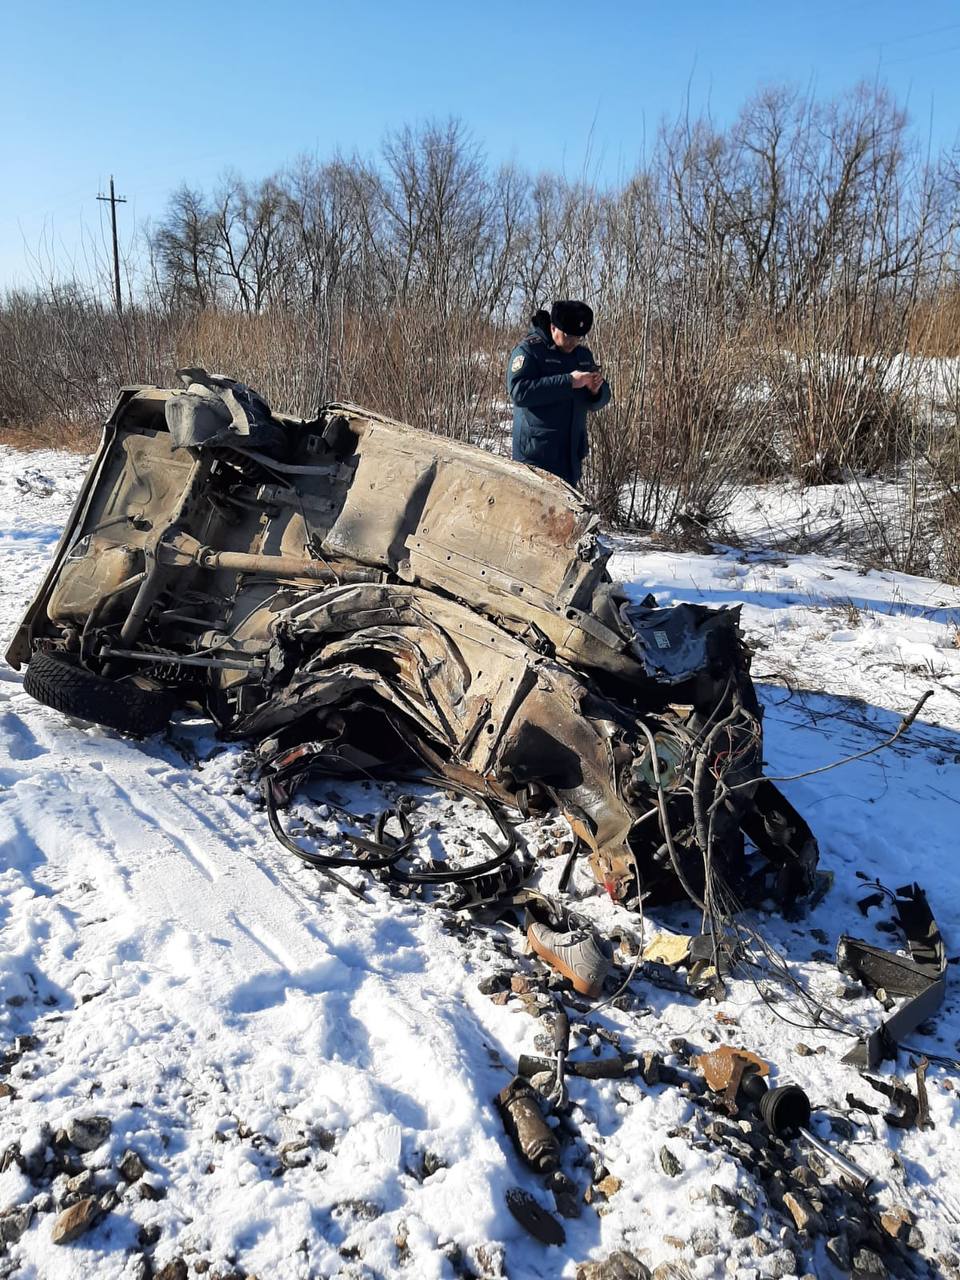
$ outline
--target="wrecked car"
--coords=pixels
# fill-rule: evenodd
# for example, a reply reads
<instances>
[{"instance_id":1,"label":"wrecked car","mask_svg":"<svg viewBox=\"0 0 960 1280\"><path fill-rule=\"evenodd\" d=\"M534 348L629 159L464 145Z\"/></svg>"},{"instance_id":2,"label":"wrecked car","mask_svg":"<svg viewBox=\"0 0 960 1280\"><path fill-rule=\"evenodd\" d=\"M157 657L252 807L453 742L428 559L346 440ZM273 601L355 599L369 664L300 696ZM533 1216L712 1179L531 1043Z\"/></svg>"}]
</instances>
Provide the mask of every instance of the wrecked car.
<instances>
[{"instance_id":1,"label":"wrecked car","mask_svg":"<svg viewBox=\"0 0 960 1280\"><path fill-rule=\"evenodd\" d=\"M598 517L578 491L543 471L400 423L351 404L328 404L308 421L274 411L247 386L194 369L182 372L184 388L130 387L120 393L51 566L6 653L33 698L68 715L142 737L162 729L178 706L200 708L227 739L250 741L282 804L305 772L406 777L419 770L491 803L532 814L559 809L586 851L597 879L618 901L667 900L685 894L702 907L716 876L741 900L794 899L810 886L818 850L806 823L762 774L761 714L735 609L633 602L610 577ZM397 869L400 855L368 861L376 869Z\"/></svg>"}]
</instances>

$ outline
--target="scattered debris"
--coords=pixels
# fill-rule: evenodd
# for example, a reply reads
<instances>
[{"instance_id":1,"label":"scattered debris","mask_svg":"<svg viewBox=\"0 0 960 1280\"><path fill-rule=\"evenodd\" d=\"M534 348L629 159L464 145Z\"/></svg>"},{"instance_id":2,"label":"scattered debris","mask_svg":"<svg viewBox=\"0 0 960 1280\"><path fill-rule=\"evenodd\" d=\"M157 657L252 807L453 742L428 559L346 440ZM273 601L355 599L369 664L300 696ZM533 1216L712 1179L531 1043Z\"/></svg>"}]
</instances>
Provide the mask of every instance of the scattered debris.
<instances>
[{"instance_id":1,"label":"scattered debris","mask_svg":"<svg viewBox=\"0 0 960 1280\"><path fill-rule=\"evenodd\" d=\"M616 1194L622 1185L621 1181L612 1174L609 1174L598 1182L594 1184L595 1189L608 1198Z\"/></svg>"},{"instance_id":2,"label":"scattered debris","mask_svg":"<svg viewBox=\"0 0 960 1280\"><path fill-rule=\"evenodd\" d=\"M644 960L665 964L672 967L678 967L689 958L691 940L689 936L664 933L657 933L643 950L642 955Z\"/></svg>"},{"instance_id":3,"label":"scattered debris","mask_svg":"<svg viewBox=\"0 0 960 1280\"><path fill-rule=\"evenodd\" d=\"M657 1083L653 1076L658 1055L650 1054L650 1066L646 1069L640 1059L620 1055L612 1056L591 1057L580 1060L565 1060L565 1074L587 1079L619 1079L638 1073L644 1074L645 1084ZM541 1073L554 1073L555 1063L553 1059L524 1054L519 1057L517 1070L518 1074L529 1080Z\"/></svg>"},{"instance_id":4,"label":"scattered debris","mask_svg":"<svg viewBox=\"0 0 960 1280\"><path fill-rule=\"evenodd\" d=\"M823 1234L826 1228L825 1221L821 1213L814 1209L804 1195L800 1191L786 1193L783 1197L783 1203L791 1215L798 1230L807 1231L813 1234Z\"/></svg>"},{"instance_id":5,"label":"scattered debris","mask_svg":"<svg viewBox=\"0 0 960 1280\"><path fill-rule=\"evenodd\" d=\"M661 1147L659 1154L659 1162L664 1173L671 1177L678 1177L683 1171L683 1167L681 1163L669 1146L665 1145Z\"/></svg>"},{"instance_id":6,"label":"scattered debris","mask_svg":"<svg viewBox=\"0 0 960 1280\"><path fill-rule=\"evenodd\" d=\"M747 1212L737 1210L733 1215L730 1226L731 1234L738 1239L748 1238L756 1234L758 1227L756 1219Z\"/></svg>"},{"instance_id":7,"label":"scattered debris","mask_svg":"<svg viewBox=\"0 0 960 1280\"><path fill-rule=\"evenodd\" d=\"M691 1063L700 1073L714 1092L721 1094L728 1109L733 1113L738 1109L737 1097L746 1074L755 1073L762 1077L769 1074L769 1064L751 1052L726 1045L722 1045L711 1052L693 1057Z\"/></svg>"},{"instance_id":8,"label":"scattered debris","mask_svg":"<svg viewBox=\"0 0 960 1280\"><path fill-rule=\"evenodd\" d=\"M837 963L842 972L854 975L872 991L908 997L869 1036L862 1038L843 1060L857 1066L875 1069L881 1059L895 1056L897 1045L942 1006L946 987L946 956L942 937L923 890L915 883L900 887L895 894L878 884L876 892L860 904L865 915L868 908L890 899L910 952L909 958L843 934L838 942Z\"/></svg>"},{"instance_id":9,"label":"scattered debris","mask_svg":"<svg viewBox=\"0 0 960 1280\"><path fill-rule=\"evenodd\" d=\"M117 1170L122 1179L128 1183L134 1183L147 1172L147 1167L137 1152L127 1148L123 1154L117 1165Z\"/></svg>"},{"instance_id":10,"label":"scattered debris","mask_svg":"<svg viewBox=\"0 0 960 1280\"><path fill-rule=\"evenodd\" d=\"M311 1154L309 1144L305 1139L299 1139L282 1144L278 1151L278 1155L283 1169L294 1169L303 1168L311 1163Z\"/></svg>"},{"instance_id":11,"label":"scattered debris","mask_svg":"<svg viewBox=\"0 0 960 1280\"><path fill-rule=\"evenodd\" d=\"M912 1213L901 1205L894 1205L881 1211L879 1218L880 1223L884 1231L894 1239L907 1239L910 1231L914 1226L915 1219Z\"/></svg>"},{"instance_id":12,"label":"scattered debris","mask_svg":"<svg viewBox=\"0 0 960 1280\"><path fill-rule=\"evenodd\" d=\"M650 1280L651 1272L639 1259L625 1250L618 1250L602 1261L579 1264L576 1273L576 1280Z\"/></svg>"},{"instance_id":13,"label":"scattered debris","mask_svg":"<svg viewBox=\"0 0 960 1280\"><path fill-rule=\"evenodd\" d=\"M929 1103L926 1085L926 1074L929 1067L929 1061L925 1056L917 1061L915 1070L916 1076L916 1086L918 1106L918 1113L917 1124L920 1129L925 1130L935 1128L929 1112Z\"/></svg>"},{"instance_id":14,"label":"scattered debris","mask_svg":"<svg viewBox=\"0 0 960 1280\"><path fill-rule=\"evenodd\" d=\"M899 1129L908 1129L916 1126L920 1109L918 1100L904 1083L895 1079L888 1080L864 1074L862 1078L874 1089L890 1099L898 1109L885 1113L884 1119L891 1127Z\"/></svg>"},{"instance_id":15,"label":"scattered debris","mask_svg":"<svg viewBox=\"0 0 960 1280\"><path fill-rule=\"evenodd\" d=\"M33 1205L27 1204L8 1209L0 1215L0 1245L16 1243L27 1229L32 1221L34 1210Z\"/></svg>"},{"instance_id":16,"label":"scattered debris","mask_svg":"<svg viewBox=\"0 0 960 1280\"><path fill-rule=\"evenodd\" d=\"M100 1115L85 1117L76 1117L70 1120L66 1127L67 1138L74 1147L83 1152L90 1152L102 1145L110 1135L112 1127L110 1118Z\"/></svg>"},{"instance_id":17,"label":"scattered debris","mask_svg":"<svg viewBox=\"0 0 960 1280\"><path fill-rule=\"evenodd\" d=\"M569 1051L570 1033L570 1025L568 1016L561 1003L554 1018L554 1050L555 1058L553 1083L545 1098L558 1112L567 1104L567 1092L564 1078L566 1057Z\"/></svg>"},{"instance_id":18,"label":"scattered debris","mask_svg":"<svg viewBox=\"0 0 960 1280\"><path fill-rule=\"evenodd\" d=\"M178 1256L168 1261L160 1270L156 1276L156 1280L188 1280L189 1273L186 1261L181 1257Z\"/></svg>"}]
</instances>

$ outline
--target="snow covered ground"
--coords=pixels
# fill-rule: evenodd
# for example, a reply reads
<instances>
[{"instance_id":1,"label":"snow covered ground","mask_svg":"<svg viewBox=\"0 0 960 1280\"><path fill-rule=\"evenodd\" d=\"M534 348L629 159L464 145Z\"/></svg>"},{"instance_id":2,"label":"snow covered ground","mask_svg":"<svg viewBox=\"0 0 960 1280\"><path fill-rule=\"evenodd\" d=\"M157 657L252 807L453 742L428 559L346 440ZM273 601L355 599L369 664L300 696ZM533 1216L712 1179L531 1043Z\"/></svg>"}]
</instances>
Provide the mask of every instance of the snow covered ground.
<instances>
[{"instance_id":1,"label":"snow covered ground","mask_svg":"<svg viewBox=\"0 0 960 1280\"><path fill-rule=\"evenodd\" d=\"M527 992L491 999L477 984L506 969L535 981L542 972L509 929L453 927L447 914L372 886L367 904L328 888L272 841L238 748L218 746L206 724L182 721L166 736L139 743L65 719L24 695L21 675L0 665L0 1085L0 1211L32 1204L31 1222L0 1258L0 1275L62 1279L164 1277L452 1276L575 1277L578 1264L624 1247L665 1276L835 1274L822 1237L800 1235L767 1202L752 1175L703 1136L711 1118L673 1087L631 1081L570 1081L579 1140L568 1145L564 1167L581 1189L602 1184L558 1248L536 1244L505 1209L505 1190L522 1185L550 1208L552 1198L513 1152L490 1101L543 1031ZM949 949L957 944L960 886L956 857L960 812L960 590L933 581L859 570L834 554L791 556L760 551L681 556L622 543L611 567L638 597L740 604L764 704L768 774L795 775L879 743L927 688L934 690L919 719L893 746L848 766L782 784L815 831L834 888L797 924L766 916L756 921L814 993L859 1025L873 1025L883 1011L873 998L839 999L840 976L829 958L842 931L890 947L884 911L860 915L861 874L895 887L914 878L927 889ZM909 1208L924 1242L914 1257L927 1274L960 1275L960 1107L952 1069L932 1066L927 1078L932 1129L899 1130L845 1103L848 1091L883 1108L888 1103L839 1060L850 1040L811 1025L793 999L745 980L732 981L719 1005L655 987L637 977L629 1010L603 1009L591 1021L628 1051L670 1053L671 1037L705 1048L723 1038L770 1060L778 1082L798 1081L821 1107L813 1127L886 1182L879 1201ZM0 457L0 640L4 648L50 557L85 468L75 455L4 451ZM57 1166L57 1133L77 1118L108 1119L107 1140L74 1162L82 1191L120 1196L110 1212L71 1245L50 1238L68 1175ZM474 845L481 825L471 804L424 791L417 820L436 823L423 838ZM324 785L312 816L333 839L343 823L337 804L360 814L380 811L391 788ZM944 1009L917 1047L949 1058L960 1054L960 1004L950 987ZM586 867L574 877L581 908L609 931L641 924L594 892ZM672 907L644 925L696 932L694 913ZM148 1171L127 1185L115 1171L126 1150L137 1152ZM907 1053L881 1071L914 1082ZM548 844L549 824L525 829L534 847ZM555 884L560 859L544 858L543 883Z\"/></svg>"}]
</instances>

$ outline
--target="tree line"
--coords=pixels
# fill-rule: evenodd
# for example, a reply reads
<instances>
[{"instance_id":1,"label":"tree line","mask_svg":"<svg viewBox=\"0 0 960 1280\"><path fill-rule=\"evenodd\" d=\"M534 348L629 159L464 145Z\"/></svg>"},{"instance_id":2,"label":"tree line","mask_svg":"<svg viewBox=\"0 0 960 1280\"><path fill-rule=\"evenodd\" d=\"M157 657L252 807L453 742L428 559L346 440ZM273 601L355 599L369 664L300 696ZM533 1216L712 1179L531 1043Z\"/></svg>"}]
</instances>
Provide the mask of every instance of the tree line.
<instances>
[{"instance_id":1,"label":"tree line","mask_svg":"<svg viewBox=\"0 0 960 1280\"><path fill-rule=\"evenodd\" d=\"M716 523L738 484L783 473L812 484L855 472L921 476L936 487L941 514L957 503L959 386L949 361L942 364L932 393L928 357L959 354L958 154L927 152L900 105L882 86L870 84L826 101L777 86L754 94L729 126L687 117L663 125L634 172L615 184L491 163L461 121L403 126L387 136L377 156L303 157L262 181L228 173L205 190L182 186L172 194L161 220L141 233L126 268L131 302L117 318L105 288L55 276L0 300L0 420L19 426L67 431L102 415L119 383L169 380L177 363L205 363L246 380L287 411L309 413L323 400L349 399L456 438L506 448L503 362L533 309L557 297L586 298L598 317L591 341L614 387L614 404L596 421L586 485L608 519L636 526L685 527ZM877 521L878 552L889 562L920 568L932 542L906 522L907 542L893 544Z\"/></svg>"}]
</instances>

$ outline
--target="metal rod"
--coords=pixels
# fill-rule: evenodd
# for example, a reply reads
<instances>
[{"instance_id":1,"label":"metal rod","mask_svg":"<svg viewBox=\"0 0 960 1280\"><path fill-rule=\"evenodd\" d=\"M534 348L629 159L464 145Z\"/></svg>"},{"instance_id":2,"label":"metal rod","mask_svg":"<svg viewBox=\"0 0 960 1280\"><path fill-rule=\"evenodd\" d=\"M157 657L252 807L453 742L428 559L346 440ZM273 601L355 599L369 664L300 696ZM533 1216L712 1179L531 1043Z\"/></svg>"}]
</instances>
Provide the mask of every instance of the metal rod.
<instances>
[{"instance_id":1,"label":"metal rod","mask_svg":"<svg viewBox=\"0 0 960 1280\"><path fill-rule=\"evenodd\" d=\"M257 670L265 667L265 661L261 659L251 659L247 660L224 658L207 658L147 652L129 649L108 648L101 650L102 656L126 658L145 662L172 663L182 665L206 667L217 667L236 670Z\"/></svg>"},{"instance_id":2,"label":"metal rod","mask_svg":"<svg viewBox=\"0 0 960 1280\"><path fill-rule=\"evenodd\" d=\"M822 1157L830 1162L860 1191L865 1192L878 1180L874 1176L863 1169L820 1140L807 1129L800 1127L799 1132L809 1145L813 1147Z\"/></svg>"},{"instance_id":3,"label":"metal rod","mask_svg":"<svg viewBox=\"0 0 960 1280\"><path fill-rule=\"evenodd\" d=\"M124 644L128 644L136 639L157 596L162 567L154 556L149 561L146 571L130 610L121 628L120 639Z\"/></svg>"},{"instance_id":4,"label":"metal rod","mask_svg":"<svg viewBox=\"0 0 960 1280\"><path fill-rule=\"evenodd\" d=\"M203 549L198 562L204 567L247 572L268 572L278 577L305 578L335 583L337 579L330 569L322 562L299 557L263 555Z\"/></svg>"}]
</instances>

